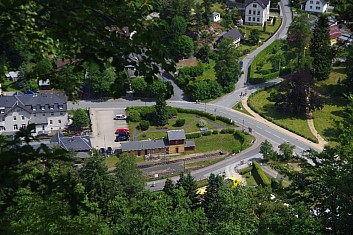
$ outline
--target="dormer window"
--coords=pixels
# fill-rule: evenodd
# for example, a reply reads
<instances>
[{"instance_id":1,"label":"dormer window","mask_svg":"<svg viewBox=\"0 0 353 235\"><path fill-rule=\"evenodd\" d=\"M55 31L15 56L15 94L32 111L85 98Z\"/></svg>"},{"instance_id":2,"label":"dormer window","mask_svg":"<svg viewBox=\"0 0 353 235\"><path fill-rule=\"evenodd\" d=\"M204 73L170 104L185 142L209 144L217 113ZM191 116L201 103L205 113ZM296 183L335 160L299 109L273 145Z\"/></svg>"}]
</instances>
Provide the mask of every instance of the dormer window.
<instances>
[{"instance_id":1,"label":"dormer window","mask_svg":"<svg viewBox=\"0 0 353 235\"><path fill-rule=\"evenodd\" d=\"M45 106L40 106L41 111L42 110L45 110Z\"/></svg>"},{"instance_id":2,"label":"dormer window","mask_svg":"<svg viewBox=\"0 0 353 235\"><path fill-rule=\"evenodd\" d=\"M58 105L59 110L60 109L63 109L63 105Z\"/></svg>"},{"instance_id":3,"label":"dormer window","mask_svg":"<svg viewBox=\"0 0 353 235\"><path fill-rule=\"evenodd\" d=\"M36 111L36 106L32 106L32 110L35 111Z\"/></svg>"},{"instance_id":4,"label":"dormer window","mask_svg":"<svg viewBox=\"0 0 353 235\"><path fill-rule=\"evenodd\" d=\"M256 8L257 6L257 4L253 4L253 8Z\"/></svg>"},{"instance_id":5,"label":"dormer window","mask_svg":"<svg viewBox=\"0 0 353 235\"><path fill-rule=\"evenodd\" d=\"M5 108L0 108L0 112L1 114L5 113Z\"/></svg>"},{"instance_id":6,"label":"dormer window","mask_svg":"<svg viewBox=\"0 0 353 235\"><path fill-rule=\"evenodd\" d=\"M51 110L54 109L54 105L50 105L50 108Z\"/></svg>"}]
</instances>

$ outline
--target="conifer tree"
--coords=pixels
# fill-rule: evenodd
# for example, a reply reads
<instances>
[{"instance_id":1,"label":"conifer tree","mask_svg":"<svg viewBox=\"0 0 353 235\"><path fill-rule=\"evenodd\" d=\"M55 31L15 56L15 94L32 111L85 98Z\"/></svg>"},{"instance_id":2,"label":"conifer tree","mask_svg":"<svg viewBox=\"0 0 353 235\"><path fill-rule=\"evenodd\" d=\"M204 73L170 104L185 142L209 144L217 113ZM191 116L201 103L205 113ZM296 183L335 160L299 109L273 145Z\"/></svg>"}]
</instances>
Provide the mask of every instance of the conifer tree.
<instances>
[{"instance_id":1,"label":"conifer tree","mask_svg":"<svg viewBox=\"0 0 353 235\"><path fill-rule=\"evenodd\" d=\"M331 71L332 57L332 50L330 44L330 37L328 21L326 16L320 16L315 26L313 33L313 37L310 43L310 52L313 59L313 66L312 70L314 79L318 81L327 79Z\"/></svg>"}]
</instances>

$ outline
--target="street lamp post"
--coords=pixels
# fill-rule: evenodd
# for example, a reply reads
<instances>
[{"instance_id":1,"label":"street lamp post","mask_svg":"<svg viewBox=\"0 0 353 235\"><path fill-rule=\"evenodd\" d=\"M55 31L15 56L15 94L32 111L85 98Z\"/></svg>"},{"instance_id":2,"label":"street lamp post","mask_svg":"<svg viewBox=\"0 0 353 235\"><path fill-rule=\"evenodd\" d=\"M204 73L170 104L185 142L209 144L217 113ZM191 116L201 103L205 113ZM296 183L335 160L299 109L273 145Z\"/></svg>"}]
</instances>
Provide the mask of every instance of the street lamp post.
<instances>
[{"instance_id":1,"label":"street lamp post","mask_svg":"<svg viewBox=\"0 0 353 235\"><path fill-rule=\"evenodd\" d=\"M243 118L243 131L245 131L245 127L244 120Z\"/></svg>"}]
</instances>

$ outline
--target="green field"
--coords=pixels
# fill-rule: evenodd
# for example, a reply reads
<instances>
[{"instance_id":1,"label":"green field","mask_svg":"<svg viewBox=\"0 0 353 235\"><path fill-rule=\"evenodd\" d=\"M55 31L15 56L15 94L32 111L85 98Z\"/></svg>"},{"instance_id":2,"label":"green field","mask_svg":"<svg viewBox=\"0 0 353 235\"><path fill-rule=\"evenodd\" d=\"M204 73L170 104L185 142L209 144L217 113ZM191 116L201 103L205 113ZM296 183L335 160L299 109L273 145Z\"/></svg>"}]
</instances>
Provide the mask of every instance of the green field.
<instances>
[{"instance_id":1,"label":"green field","mask_svg":"<svg viewBox=\"0 0 353 235\"><path fill-rule=\"evenodd\" d=\"M279 113L275 111L274 102L269 101L270 93L275 91L275 87L267 90L263 90L251 96L249 100L249 105L258 113L265 118L276 124L281 126L293 132L301 135L305 138L317 142L317 138L312 134L308 126L307 121L305 115L297 115L297 116L282 114L284 113Z\"/></svg>"},{"instance_id":2,"label":"green field","mask_svg":"<svg viewBox=\"0 0 353 235\"><path fill-rule=\"evenodd\" d=\"M204 71L202 75L202 76L197 77L196 79L205 80L215 80L216 78L215 69L214 71L215 61L211 59L209 59L209 64L203 64L204 66Z\"/></svg>"}]
</instances>

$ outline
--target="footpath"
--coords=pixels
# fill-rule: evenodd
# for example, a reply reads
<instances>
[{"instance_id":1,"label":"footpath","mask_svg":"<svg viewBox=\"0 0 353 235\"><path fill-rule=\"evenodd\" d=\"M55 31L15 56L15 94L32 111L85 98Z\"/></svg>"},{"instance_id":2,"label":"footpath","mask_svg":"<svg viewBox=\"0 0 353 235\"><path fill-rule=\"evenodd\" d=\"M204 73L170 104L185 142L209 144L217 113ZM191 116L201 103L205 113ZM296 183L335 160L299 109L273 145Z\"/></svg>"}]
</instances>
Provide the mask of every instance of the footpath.
<instances>
[{"instance_id":1,"label":"footpath","mask_svg":"<svg viewBox=\"0 0 353 235\"><path fill-rule=\"evenodd\" d=\"M315 148L322 150L324 149L324 147L327 143L319 134L316 130L314 126L313 121L312 119L308 119L308 121L309 127L314 136L318 137L318 143L315 143L304 138L300 136L281 127L280 127L273 123L267 120L251 109L248 105L248 95L241 100L243 106L256 120L261 122L272 128L276 129L287 135L289 135Z\"/></svg>"}]
</instances>

